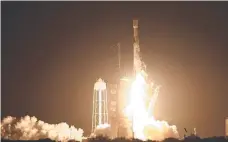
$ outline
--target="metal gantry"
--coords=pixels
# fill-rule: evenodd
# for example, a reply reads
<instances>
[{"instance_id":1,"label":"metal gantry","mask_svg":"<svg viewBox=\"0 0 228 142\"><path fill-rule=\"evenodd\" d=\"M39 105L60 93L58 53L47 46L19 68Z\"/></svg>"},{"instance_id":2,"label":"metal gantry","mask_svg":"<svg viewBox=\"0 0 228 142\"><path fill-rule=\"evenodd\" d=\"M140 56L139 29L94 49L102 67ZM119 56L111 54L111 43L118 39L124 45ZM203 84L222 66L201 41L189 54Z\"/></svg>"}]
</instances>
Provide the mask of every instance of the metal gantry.
<instances>
[{"instance_id":1,"label":"metal gantry","mask_svg":"<svg viewBox=\"0 0 228 142\"><path fill-rule=\"evenodd\" d=\"M108 102L106 84L102 79L98 79L98 81L94 84L93 99L93 106L92 123L92 133L93 133L97 126L104 124L108 124Z\"/></svg>"}]
</instances>

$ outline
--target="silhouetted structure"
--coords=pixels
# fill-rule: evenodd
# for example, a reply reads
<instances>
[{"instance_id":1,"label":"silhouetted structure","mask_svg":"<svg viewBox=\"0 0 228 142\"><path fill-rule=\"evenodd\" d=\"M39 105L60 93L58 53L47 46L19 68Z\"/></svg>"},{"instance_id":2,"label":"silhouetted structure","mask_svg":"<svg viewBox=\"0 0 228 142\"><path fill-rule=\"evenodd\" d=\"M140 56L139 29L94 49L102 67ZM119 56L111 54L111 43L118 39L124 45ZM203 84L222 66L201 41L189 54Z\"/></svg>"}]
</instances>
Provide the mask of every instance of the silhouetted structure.
<instances>
[{"instance_id":1,"label":"silhouetted structure","mask_svg":"<svg viewBox=\"0 0 228 142\"><path fill-rule=\"evenodd\" d=\"M198 137L196 138L190 138L190 137L186 139L181 140L173 138L167 138L162 141L163 142L228 142L228 138L223 136L219 136L221 137L216 137L204 138L202 139ZM114 139L111 139L107 137L97 136L98 137L88 139L84 142L143 142L142 140L136 139L128 139L123 137L119 137ZM21 140L17 140L19 141L13 140L5 140L3 139L0 141L5 142L55 142L49 139L35 140L27 140L29 141ZM144 142L155 142L157 141L148 140ZM70 142L77 142L75 141L67 141Z\"/></svg>"}]
</instances>

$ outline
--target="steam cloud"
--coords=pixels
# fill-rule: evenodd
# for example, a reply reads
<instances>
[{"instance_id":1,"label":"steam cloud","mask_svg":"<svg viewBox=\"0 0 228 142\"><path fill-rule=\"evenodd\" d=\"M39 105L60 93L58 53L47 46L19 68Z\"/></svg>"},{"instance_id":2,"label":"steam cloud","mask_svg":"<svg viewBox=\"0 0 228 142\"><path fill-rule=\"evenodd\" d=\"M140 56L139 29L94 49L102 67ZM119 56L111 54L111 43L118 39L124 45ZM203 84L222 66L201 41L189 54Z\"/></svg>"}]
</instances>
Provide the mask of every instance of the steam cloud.
<instances>
[{"instance_id":1,"label":"steam cloud","mask_svg":"<svg viewBox=\"0 0 228 142\"><path fill-rule=\"evenodd\" d=\"M78 129L73 126L70 126L66 123L53 124L49 124L37 119L36 117L25 116L20 119L11 116L7 116L9 117L4 118L1 123L1 137L5 139L16 140L36 140L49 138L49 139L57 141L64 141L71 140L82 141L84 131L80 128Z\"/></svg>"},{"instance_id":2,"label":"steam cloud","mask_svg":"<svg viewBox=\"0 0 228 142\"><path fill-rule=\"evenodd\" d=\"M154 119L150 122L144 127L144 132L145 136L147 139L161 141L167 138L179 138L179 133L178 135L177 127L174 125L170 126L166 121L163 121L155 120Z\"/></svg>"},{"instance_id":3,"label":"steam cloud","mask_svg":"<svg viewBox=\"0 0 228 142\"><path fill-rule=\"evenodd\" d=\"M100 124L102 125L98 125L94 131L94 133L92 135L93 137L98 136L104 136L111 137L111 128L109 124Z\"/></svg>"}]
</instances>

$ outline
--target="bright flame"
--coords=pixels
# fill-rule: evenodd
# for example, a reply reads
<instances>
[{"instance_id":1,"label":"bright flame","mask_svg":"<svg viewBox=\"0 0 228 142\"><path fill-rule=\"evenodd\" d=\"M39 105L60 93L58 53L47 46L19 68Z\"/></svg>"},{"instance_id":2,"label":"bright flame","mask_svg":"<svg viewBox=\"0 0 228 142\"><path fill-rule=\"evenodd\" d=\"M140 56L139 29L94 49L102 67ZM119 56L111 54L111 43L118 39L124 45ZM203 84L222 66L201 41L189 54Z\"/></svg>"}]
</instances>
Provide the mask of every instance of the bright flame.
<instances>
[{"instance_id":1,"label":"bright flame","mask_svg":"<svg viewBox=\"0 0 228 142\"><path fill-rule=\"evenodd\" d=\"M142 75L137 73L135 81L133 81L130 92L130 103L127 108L127 116L132 120L133 126L133 130L135 137L140 139L144 139L145 137L143 133L144 125L146 124L144 124L147 118L147 113L145 105L143 98L144 97L146 93L144 88L146 83Z\"/></svg>"},{"instance_id":2,"label":"bright flame","mask_svg":"<svg viewBox=\"0 0 228 142\"><path fill-rule=\"evenodd\" d=\"M163 121L159 121L155 120L152 114L149 114L150 111L147 109L151 109L150 107L148 108L145 101L149 94L148 94L146 89L147 85L147 84L144 77L141 73L137 73L135 79L132 83L131 89L130 92L129 104L127 105L125 113L128 118L128 119L132 120L132 126L134 134L134 137L143 140L150 139L157 140L161 140L167 137L173 137L177 138L178 134L175 126L169 126L167 122ZM154 103L155 103L156 100L150 100ZM156 99L153 96L152 99ZM157 91L154 92L157 93Z\"/></svg>"}]
</instances>

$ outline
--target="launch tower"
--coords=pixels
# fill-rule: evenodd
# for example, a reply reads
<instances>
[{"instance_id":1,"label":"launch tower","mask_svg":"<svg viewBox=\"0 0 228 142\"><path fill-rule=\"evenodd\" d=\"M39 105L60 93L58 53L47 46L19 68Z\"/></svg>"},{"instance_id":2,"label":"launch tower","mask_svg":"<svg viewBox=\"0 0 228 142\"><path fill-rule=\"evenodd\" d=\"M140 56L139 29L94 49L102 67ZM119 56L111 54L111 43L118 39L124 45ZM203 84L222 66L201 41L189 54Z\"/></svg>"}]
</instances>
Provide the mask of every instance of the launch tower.
<instances>
[{"instance_id":1,"label":"launch tower","mask_svg":"<svg viewBox=\"0 0 228 142\"><path fill-rule=\"evenodd\" d=\"M109 111L108 109L109 113L109 123L111 127L111 136L114 138L118 136L117 133L118 135L118 112L117 114L118 108L118 84L114 83L115 84L108 84L108 89L107 87L108 93L109 98L108 96Z\"/></svg>"},{"instance_id":2,"label":"launch tower","mask_svg":"<svg viewBox=\"0 0 228 142\"><path fill-rule=\"evenodd\" d=\"M92 123L92 133L93 133L95 129L98 125L107 124L108 124L108 110L107 97L107 93L106 84L102 79L98 79L98 81L94 84L93 99L93 106Z\"/></svg>"},{"instance_id":3,"label":"launch tower","mask_svg":"<svg viewBox=\"0 0 228 142\"><path fill-rule=\"evenodd\" d=\"M118 136L121 137L131 138L133 136L132 133L132 124L131 120L129 120L124 111L125 111L126 108L128 103L128 96L130 89L130 81L128 77L124 77L120 79L119 89L118 94L118 112L119 119L118 130Z\"/></svg>"}]
</instances>

